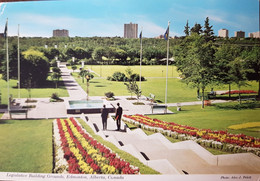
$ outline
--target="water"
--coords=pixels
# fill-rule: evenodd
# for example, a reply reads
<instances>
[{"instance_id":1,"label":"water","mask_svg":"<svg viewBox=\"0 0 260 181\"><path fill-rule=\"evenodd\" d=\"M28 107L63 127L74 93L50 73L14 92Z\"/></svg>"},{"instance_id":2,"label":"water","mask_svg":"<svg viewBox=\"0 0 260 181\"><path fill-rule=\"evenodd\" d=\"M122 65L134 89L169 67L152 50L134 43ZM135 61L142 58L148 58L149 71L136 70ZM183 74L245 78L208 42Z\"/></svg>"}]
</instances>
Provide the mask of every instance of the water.
<instances>
[{"instance_id":1,"label":"water","mask_svg":"<svg viewBox=\"0 0 260 181\"><path fill-rule=\"evenodd\" d=\"M79 100L75 101L69 101L69 104L70 108L75 109L93 108L103 108L103 100Z\"/></svg>"}]
</instances>

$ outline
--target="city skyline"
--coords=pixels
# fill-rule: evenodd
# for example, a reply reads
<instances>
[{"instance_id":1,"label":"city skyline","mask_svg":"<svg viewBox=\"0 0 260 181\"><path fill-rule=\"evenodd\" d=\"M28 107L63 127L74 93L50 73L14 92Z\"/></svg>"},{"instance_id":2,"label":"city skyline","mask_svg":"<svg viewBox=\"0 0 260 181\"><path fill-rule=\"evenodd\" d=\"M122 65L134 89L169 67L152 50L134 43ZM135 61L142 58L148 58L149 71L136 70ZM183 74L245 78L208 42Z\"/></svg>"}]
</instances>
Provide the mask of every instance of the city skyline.
<instances>
[{"instance_id":1,"label":"city skyline","mask_svg":"<svg viewBox=\"0 0 260 181\"><path fill-rule=\"evenodd\" d=\"M65 0L61 1L42 1L24 2L0 3L0 33L3 33L6 20L8 18L8 32L10 36L17 36L17 25L20 24L20 36L39 37L52 37L52 31L55 29L68 29L71 37L79 36L84 37L100 36L105 37L124 36L124 23L134 22L139 25L138 34L143 28L143 36L151 38L156 37L164 33L170 20L170 28L170 36L184 36L183 30L187 20L189 21L189 26L193 27L195 23L200 23L203 27L206 17L209 17L210 25L213 25L214 34L217 36L220 29L229 29L230 35L237 31L245 31L246 37L249 33L259 31L259 0L174 0L151 0L147 1L127 0L123 1L117 0L90 0L86 1L82 0Z\"/></svg>"}]
</instances>

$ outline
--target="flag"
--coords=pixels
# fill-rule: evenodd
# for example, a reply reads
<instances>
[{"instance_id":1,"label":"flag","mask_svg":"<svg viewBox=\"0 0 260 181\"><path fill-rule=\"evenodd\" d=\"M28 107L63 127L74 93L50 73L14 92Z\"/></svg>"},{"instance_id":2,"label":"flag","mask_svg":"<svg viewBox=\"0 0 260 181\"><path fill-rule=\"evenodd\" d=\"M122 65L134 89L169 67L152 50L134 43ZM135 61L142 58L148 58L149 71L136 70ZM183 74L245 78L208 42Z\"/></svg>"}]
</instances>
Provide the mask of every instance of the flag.
<instances>
[{"instance_id":1,"label":"flag","mask_svg":"<svg viewBox=\"0 0 260 181\"><path fill-rule=\"evenodd\" d=\"M141 43L142 37L142 31L141 31L139 36L140 40Z\"/></svg>"},{"instance_id":2,"label":"flag","mask_svg":"<svg viewBox=\"0 0 260 181\"><path fill-rule=\"evenodd\" d=\"M167 40L168 40L169 36L169 25L164 35L164 39Z\"/></svg>"},{"instance_id":3,"label":"flag","mask_svg":"<svg viewBox=\"0 0 260 181\"><path fill-rule=\"evenodd\" d=\"M4 33L4 37L6 40L7 36L7 30L8 32L7 27L7 22L9 21L6 21L6 23Z\"/></svg>"}]
</instances>

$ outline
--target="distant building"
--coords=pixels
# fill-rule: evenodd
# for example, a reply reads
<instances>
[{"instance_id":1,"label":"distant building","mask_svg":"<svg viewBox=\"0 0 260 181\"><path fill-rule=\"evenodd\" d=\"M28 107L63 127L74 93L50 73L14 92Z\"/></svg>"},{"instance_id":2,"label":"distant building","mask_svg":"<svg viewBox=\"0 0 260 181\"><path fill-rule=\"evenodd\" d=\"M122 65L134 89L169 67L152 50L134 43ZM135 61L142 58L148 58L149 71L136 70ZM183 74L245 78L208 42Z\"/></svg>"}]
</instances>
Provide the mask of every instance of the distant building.
<instances>
[{"instance_id":1,"label":"distant building","mask_svg":"<svg viewBox=\"0 0 260 181\"><path fill-rule=\"evenodd\" d=\"M256 32L253 32L248 34L248 37L253 38L260 38L260 31Z\"/></svg>"},{"instance_id":2,"label":"distant building","mask_svg":"<svg viewBox=\"0 0 260 181\"><path fill-rule=\"evenodd\" d=\"M235 33L235 37L240 38L245 38L245 32L243 31L236 31Z\"/></svg>"},{"instance_id":3,"label":"distant building","mask_svg":"<svg viewBox=\"0 0 260 181\"><path fill-rule=\"evenodd\" d=\"M124 38L136 38L138 37L137 33L138 35L138 24L134 24L130 23L131 24L124 24Z\"/></svg>"},{"instance_id":4,"label":"distant building","mask_svg":"<svg viewBox=\"0 0 260 181\"><path fill-rule=\"evenodd\" d=\"M57 29L58 30L53 30L53 37L69 37L69 31L64 29L61 30Z\"/></svg>"},{"instance_id":5,"label":"distant building","mask_svg":"<svg viewBox=\"0 0 260 181\"><path fill-rule=\"evenodd\" d=\"M229 37L229 31L226 29L220 29L218 32L218 36L221 37L225 38Z\"/></svg>"}]
</instances>

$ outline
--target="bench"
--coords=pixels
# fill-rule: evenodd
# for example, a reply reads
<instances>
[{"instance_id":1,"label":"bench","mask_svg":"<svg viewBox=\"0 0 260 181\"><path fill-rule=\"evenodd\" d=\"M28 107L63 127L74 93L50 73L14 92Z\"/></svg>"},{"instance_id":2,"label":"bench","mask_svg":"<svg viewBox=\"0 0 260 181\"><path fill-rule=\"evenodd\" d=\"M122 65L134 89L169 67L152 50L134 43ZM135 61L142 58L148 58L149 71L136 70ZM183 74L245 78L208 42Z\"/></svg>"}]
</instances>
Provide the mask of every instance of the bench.
<instances>
[{"instance_id":1,"label":"bench","mask_svg":"<svg viewBox=\"0 0 260 181\"><path fill-rule=\"evenodd\" d=\"M256 98L241 98L240 100L243 101L250 101L248 100L256 101ZM239 101L239 100L238 98L237 101Z\"/></svg>"},{"instance_id":2,"label":"bench","mask_svg":"<svg viewBox=\"0 0 260 181\"><path fill-rule=\"evenodd\" d=\"M149 96L150 97L146 97L148 101L152 102L150 103L155 102L155 95L150 93Z\"/></svg>"},{"instance_id":3,"label":"bench","mask_svg":"<svg viewBox=\"0 0 260 181\"><path fill-rule=\"evenodd\" d=\"M9 110L10 119L12 119L12 115L15 114L25 114L25 118L27 119L28 111L27 109L12 109L14 110Z\"/></svg>"},{"instance_id":4,"label":"bench","mask_svg":"<svg viewBox=\"0 0 260 181\"><path fill-rule=\"evenodd\" d=\"M167 111L167 105L152 105L151 107L152 111L152 115L155 109L158 110L159 109L164 110L164 113L168 112Z\"/></svg>"},{"instance_id":5,"label":"bench","mask_svg":"<svg viewBox=\"0 0 260 181\"><path fill-rule=\"evenodd\" d=\"M240 99L242 101L251 101L249 100L253 101L256 101L256 97L258 96L254 95L250 95L248 96L241 96ZM236 100L239 101L239 99Z\"/></svg>"}]
</instances>

